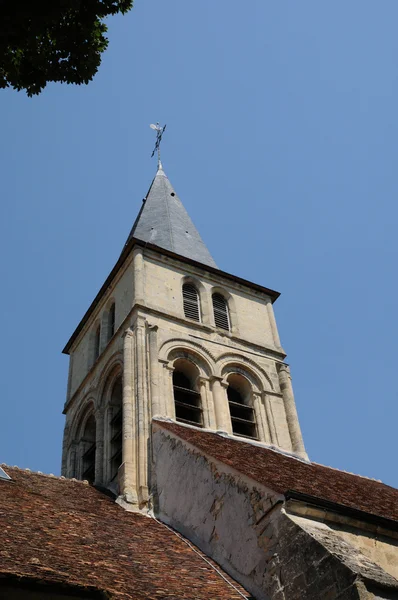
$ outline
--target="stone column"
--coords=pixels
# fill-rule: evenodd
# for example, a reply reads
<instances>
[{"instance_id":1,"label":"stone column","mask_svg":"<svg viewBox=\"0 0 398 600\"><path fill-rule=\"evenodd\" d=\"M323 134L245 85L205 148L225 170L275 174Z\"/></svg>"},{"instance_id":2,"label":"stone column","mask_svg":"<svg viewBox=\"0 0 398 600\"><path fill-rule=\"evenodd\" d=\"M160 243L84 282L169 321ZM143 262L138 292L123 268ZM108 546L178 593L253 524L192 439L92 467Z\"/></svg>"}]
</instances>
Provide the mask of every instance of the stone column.
<instances>
[{"instance_id":1,"label":"stone column","mask_svg":"<svg viewBox=\"0 0 398 600\"><path fill-rule=\"evenodd\" d=\"M137 414L137 452L138 498L140 509L147 504L149 496L148 489L148 455L149 433L149 413L147 389L146 340L145 320L142 316L137 318L135 333L136 335L136 392Z\"/></svg>"},{"instance_id":2,"label":"stone column","mask_svg":"<svg viewBox=\"0 0 398 600\"><path fill-rule=\"evenodd\" d=\"M96 427L96 441L95 464L95 485L102 485L104 482L104 408L102 407L97 409L95 413Z\"/></svg>"},{"instance_id":3,"label":"stone column","mask_svg":"<svg viewBox=\"0 0 398 600\"><path fill-rule=\"evenodd\" d=\"M291 381L290 370L287 364L279 363L278 368L279 382L284 402L286 418L288 426L293 452L295 452L301 456L307 457L303 441L300 427L293 392Z\"/></svg>"},{"instance_id":4,"label":"stone column","mask_svg":"<svg viewBox=\"0 0 398 600\"><path fill-rule=\"evenodd\" d=\"M273 306L271 300L272 299L267 299L266 303L269 321L273 339L275 347L279 349L281 349L281 344L277 327L274 313Z\"/></svg>"},{"instance_id":5,"label":"stone column","mask_svg":"<svg viewBox=\"0 0 398 600\"><path fill-rule=\"evenodd\" d=\"M221 377L213 376L210 379L212 388L213 404L215 413L217 430L232 434L232 425L229 410L228 400L226 392L228 385Z\"/></svg>"},{"instance_id":6,"label":"stone column","mask_svg":"<svg viewBox=\"0 0 398 600\"><path fill-rule=\"evenodd\" d=\"M119 486L121 496L128 502L134 504L138 504L137 494L136 490L137 482L136 452L134 451L135 435L134 387L133 371L134 357L134 334L131 329L127 329L124 335L123 377L123 429L122 452L122 464L119 469Z\"/></svg>"},{"instance_id":7,"label":"stone column","mask_svg":"<svg viewBox=\"0 0 398 600\"><path fill-rule=\"evenodd\" d=\"M176 419L175 410L174 396L173 381L173 377L174 367L172 363L168 361L163 361L164 373L164 394L163 392L164 399L163 403L165 411L164 415L172 419Z\"/></svg>"},{"instance_id":8,"label":"stone column","mask_svg":"<svg viewBox=\"0 0 398 600\"><path fill-rule=\"evenodd\" d=\"M205 428L216 430L216 422L213 404L209 400L208 393L209 395L209 379L206 377L199 377L198 379L199 389L201 397L201 403L203 414L203 424Z\"/></svg>"},{"instance_id":9,"label":"stone column","mask_svg":"<svg viewBox=\"0 0 398 600\"><path fill-rule=\"evenodd\" d=\"M271 403L271 397L264 392L263 395L263 402L267 423L269 434L269 439L271 444L278 446L279 444L276 431L272 410Z\"/></svg>"},{"instance_id":10,"label":"stone column","mask_svg":"<svg viewBox=\"0 0 398 600\"><path fill-rule=\"evenodd\" d=\"M144 269L143 248L136 246L133 251L133 268L134 272L133 293L133 308L135 304L145 304L144 297Z\"/></svg>"},{"instance_id":11,"label":"stone column","mask_svg":"<svg viewBox=\"0 0 398 600\"><path fill-rule=\"evenodd\" d=\"M149 339L149 348L150 370L150 382L151 404L151 413L152 417L161 416L165 416L161 409L160 402L158 368L158 359L157 336L158 326L147 324L148 335Z\"/></svg>"},{"instance_id":12,"label":"stone column","mask_svg":"<svg viewBox=\"0 0 398 600\"><path fill-rule=\"evenodd\" d=\"M263 407L261 401L261 394L256 392L252 392L252 399L255 417L257 430L257 434L260 441L264 442L269 443L268 434L265 427L263 411Z\"/></svg>"}]
</instances>

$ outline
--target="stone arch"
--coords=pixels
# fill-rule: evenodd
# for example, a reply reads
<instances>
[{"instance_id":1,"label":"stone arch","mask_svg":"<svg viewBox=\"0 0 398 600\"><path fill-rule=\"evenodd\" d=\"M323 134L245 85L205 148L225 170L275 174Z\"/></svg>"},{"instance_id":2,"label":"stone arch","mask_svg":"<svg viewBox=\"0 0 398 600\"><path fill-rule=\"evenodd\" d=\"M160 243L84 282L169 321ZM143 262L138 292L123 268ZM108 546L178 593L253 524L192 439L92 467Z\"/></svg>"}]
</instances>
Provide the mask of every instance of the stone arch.
<instances>
[{"instance_id":1,"label":"stone arch","mask_svg":"<svg viewBox=\"0 0 398 600\"><path fill-rule=\"evenodd\" d=\"M229 315L230 325L230 333L237 335L239 331L238 322L238 317L236 307L235 300L232 294L224 288L219 286L213 286L211 289L211 297L213 297L213 294L218 294L222 295L225 299L227 303ZM212 324L214 320L214 315L213 317Z\"/></svg>"},{"instance_id":2,"label":"stone arch","mask_svg":"<svg viewBox=\"0 0 398 600\"><path fill-rule=\"evenodd\" d=\"M89 479L94 482L96 431L97 422L96 419L95 401L92 396L88 396L82 403L71 422L69 433L69 440L67 454L68 476L73 477L82 478L87 467L84 456L91 445L94 445L94 458L91 460L93 468ZM90 438L86 433L89 428L88 424L92 430ZM93 423L90 424L91 419Z\"/></svg>"},{"instance_id":3,"label":"stone arch","mask_svg":"<svg viewBox=\"0 0 398 600\"><path fill-rule=\"evenodd\" d=\"M122 352L118 351L112 355L107 362L103 370L100 381L98 387L98 407L103 407L105 403L105 400L107 393L115 380L116 380L118 376L122 376L123 371Z\"/></svg>"},{"instance_id":4,"label":"stone arch","mask_svg":"<svg viewBox=\"0 0 398 600\"><path fill-rule=\"evenodd\" d=\"M213 354L200 344L192 341L181 338L174 338L170 340L167 340L161 347L159 351L159 360L163 362L169 362L173 361L177 358L186 358L196 363L202 372L201 375L205 377L210 377L215 371L215 364L216 360Z\"/></svg>"},{"instance_id":5,"label":"stone arch","mask_svg":"<svg viewBox=\"0 0 398 600\"><path fill-rule=\"evenodd\" d=\"M208 296L207 291L203 283L199 279L191 275L187 275L181 278L181 294L182 292L182 288L185 283L189 283L193 285L197 289L199 296L200 307L201 315L201 322L206 324L210 324L210 312Z\"/></svg>"},{"instance_id":6,"label":"stone arch","mask_svg":"<svg viewBox=\"0 0 398 600\"><path fill-rule=\"evenodd\" d=\"M274 391L274 387L270 375L253 360L241 354L228 352L222 355L218 358L217 363L221 376L224 370L230 365L236 365L240 368L247 371L247 372L253 379L260 391Z\"/></svg>"},{"instance_id":7,"label":"stone arch","mask_svg":"<svg viewBox=\"0 0 398 600\"><path fill-rule=\"evenodd\" d=\"M96 405L96 401L91 392L85 399L83 399L79 407L71 421L70 425L69 434L69 441L72 442L78 439L80 435L82 427L87 419L91 413L95 415Z\"/></svg>"}]
</instances>

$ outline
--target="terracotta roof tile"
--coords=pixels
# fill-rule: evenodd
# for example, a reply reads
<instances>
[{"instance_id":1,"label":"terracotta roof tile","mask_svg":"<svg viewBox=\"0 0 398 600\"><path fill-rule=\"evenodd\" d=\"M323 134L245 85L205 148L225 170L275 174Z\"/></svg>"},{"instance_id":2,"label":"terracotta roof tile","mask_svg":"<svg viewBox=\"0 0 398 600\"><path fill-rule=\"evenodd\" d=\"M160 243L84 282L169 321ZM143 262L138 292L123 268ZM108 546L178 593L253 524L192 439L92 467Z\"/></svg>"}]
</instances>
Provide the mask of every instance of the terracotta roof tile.
<instances>
[{"instance_id":1,"label":"terracotta roof tile","mask_svg":"<svg viewBox=\"0 0 398 600\"><path fill-rule=\"evenodd\" d=\"M161 420L154 420L155 423L193 445L200 451L224 463L278 493L284 494L292 490L353 509L360 510L375 516L398 521L398 490L376 480L370 479L314 463L308 463L274 450L210 432Z\"/></svg>"},{"instance_id":2,"label":"terracotta roof tile","mask_svg":"<svg viewBox=\"0 0 398 600\"><path fill-rule=\"evenodd\" d=\"M0 577L9 574L46 580L51 583L70 584L105 590L114 598L121 600L162 599L188 599L241 600L241 596L208 564L181 539L163 525L144 515L125 511L110 498L83 482L47 476L4 466L12 481L0 480L0 528L2 539L0 547ZM243 593L243 589L233 582Z\"/></svg>"}]
</instances>

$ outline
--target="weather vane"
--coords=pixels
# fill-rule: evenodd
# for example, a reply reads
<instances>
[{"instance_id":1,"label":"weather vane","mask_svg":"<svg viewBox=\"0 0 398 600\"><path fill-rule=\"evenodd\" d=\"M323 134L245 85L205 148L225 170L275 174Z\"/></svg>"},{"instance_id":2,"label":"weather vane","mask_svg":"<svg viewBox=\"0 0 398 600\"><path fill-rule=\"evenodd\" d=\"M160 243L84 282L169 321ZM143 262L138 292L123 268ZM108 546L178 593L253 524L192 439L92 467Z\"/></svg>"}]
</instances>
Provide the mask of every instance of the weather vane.
<instances>
[{"instance_id":1,"label":"weather vane","mask_svg":"<svg viewBox=\"0 0 398 600\"><path fill-rule=\"evenodd\" d=\"M155 146L151 156L152 158L155 154L155 152L157 152L158 158L158 168L162 167L161 166L160 155L160 145L162 138L164 132L166 128L166 123L162 128L157 122L156 125L152 124L149 126L158 133L157 134Z\"/></svg>"}]
</instances>

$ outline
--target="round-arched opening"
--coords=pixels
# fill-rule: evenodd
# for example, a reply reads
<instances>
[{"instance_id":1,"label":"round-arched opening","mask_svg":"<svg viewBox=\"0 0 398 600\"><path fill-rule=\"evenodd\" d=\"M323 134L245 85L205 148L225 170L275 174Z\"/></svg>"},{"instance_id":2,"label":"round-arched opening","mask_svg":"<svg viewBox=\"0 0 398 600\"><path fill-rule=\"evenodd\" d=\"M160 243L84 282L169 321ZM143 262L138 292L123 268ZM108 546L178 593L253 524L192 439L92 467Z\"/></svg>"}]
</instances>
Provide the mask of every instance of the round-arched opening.
<instances>
[{"instance_id":1,"label":"round-arched opening","mask_svg":"<svg viewBox=\"0 0 398 600\"><path fill-rule=\"evenodd\" d=\"M110 399L110 447L109 451L110 471L109 477L111 482L116 480L119 468L122 463L122 442L123 420L123 399L122 378L120 377L113 383Z\"/></svg>"},{"instance_id":2,"label":"round-arched opening","mask_svg":"<svg viewBox=\"0 0 398 600\"><path fill-rule=\"evenodd\" d=\"M87 480L91 483L93 483L95 479L95 469L96 447L96 423L94 415L92 413L87 419L84 428L82 438L83 449L82 462L82 478Z\"/></svg>"},{"instance_id":3,"label":"round-arched opening","mask_svg":"<svg viewBox=\"0 0 398 600\"><path fill-rule=\"evenodd\" d=\"M232 373L227 378L228 384L227 393L233 433L240 436L257 439L257 430L254 410L252 406L252 390L249 382L243 375L236 373Z\"/></svg>"},{"instance_id":4,"label":"round-arched opening","mask_svg":"<svg viewBox=\"0 0 398 600\"><path fill-rule=\"evenodd\" d=\"M189 424L201 427L203 426L203 420L200 394L197 390L197 382L199 375L199 369L191 361L184 359L179 359L174 362L173 381L173 386L176 416L176 420Z\"/></svg>"}]
</instances>

